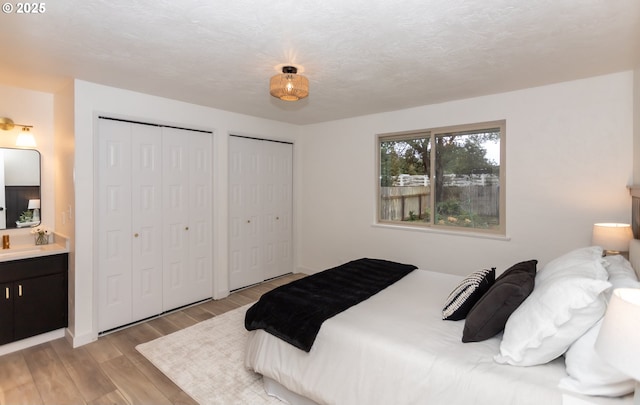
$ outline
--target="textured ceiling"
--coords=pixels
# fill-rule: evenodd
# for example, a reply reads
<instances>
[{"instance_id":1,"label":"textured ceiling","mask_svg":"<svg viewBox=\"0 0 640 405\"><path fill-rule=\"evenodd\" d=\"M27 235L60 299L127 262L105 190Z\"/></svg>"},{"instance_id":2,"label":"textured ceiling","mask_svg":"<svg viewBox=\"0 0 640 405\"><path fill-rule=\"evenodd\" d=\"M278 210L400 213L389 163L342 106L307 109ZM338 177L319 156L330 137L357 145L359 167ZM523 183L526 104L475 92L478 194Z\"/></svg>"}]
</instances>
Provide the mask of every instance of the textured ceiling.
<instances>
[{"instance_id":1,"label":"textured ceiling","mask_svg":"<svg viewBox=\"0 0 640 405\"><path fill-rule=\"evenodd\" d=\"M392 110L576 79L640 67L640 0L312 0L235 1L209 0L57 0L44 3L47 10L41 14L0 14L0 83L52 92L74 78L266 118L300 124L306 124ZM272 98L268 91L269 78L284 64L299 66L310 82L310 97L292 104Z\"/></svg>"}]
</instances>

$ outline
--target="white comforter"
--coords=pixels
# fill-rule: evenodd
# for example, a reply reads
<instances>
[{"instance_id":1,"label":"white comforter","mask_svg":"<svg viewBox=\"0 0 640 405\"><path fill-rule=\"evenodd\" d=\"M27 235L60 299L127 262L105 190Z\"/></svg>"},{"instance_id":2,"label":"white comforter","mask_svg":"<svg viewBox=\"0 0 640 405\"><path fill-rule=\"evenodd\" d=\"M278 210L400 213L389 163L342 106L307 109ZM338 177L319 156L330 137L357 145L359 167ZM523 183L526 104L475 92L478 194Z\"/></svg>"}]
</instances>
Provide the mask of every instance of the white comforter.
<instances>
[{"instance_id":1,"label":"white comforter","mask_svg":"<svg viewBox=\"0 0 640 405\"><path fill-rule=\"evenodd\" d=\"M582 400L603 404L618 404L631 402L626 400L582 397L560 391L557 387L559 380L566 376L563 359L558 359L546 365L526 368L496 364L492 358L498 351L501 335L480 343L461 343L463 321L454 322L441 320L442 305L448 294L462 278L454 275L418 270L369 299L330 319L324 323L310 352L306 353L261 330L250 332L246 356L247 367L278 382L290 390L321 404L367 405L412 404L448 405L489 404L530 405L577 404Z\"/></svg>"}]
</instances>

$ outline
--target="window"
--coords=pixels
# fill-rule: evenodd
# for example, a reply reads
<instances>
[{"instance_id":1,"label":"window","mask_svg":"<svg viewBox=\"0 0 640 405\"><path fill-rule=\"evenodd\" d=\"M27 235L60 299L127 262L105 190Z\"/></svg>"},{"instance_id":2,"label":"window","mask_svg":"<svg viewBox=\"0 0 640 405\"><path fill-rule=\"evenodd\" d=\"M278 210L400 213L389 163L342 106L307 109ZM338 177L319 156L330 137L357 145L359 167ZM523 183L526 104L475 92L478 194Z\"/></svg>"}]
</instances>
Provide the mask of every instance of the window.
<instances>
[{"instance_id":1,"label":"window","mask_svg":"<svg viewBox=\"0 0 640 405\"><path fill-rule=\"evenodd\" d=\"M505 139L505 121L492 122L434 129L409 133L380 135L378 139L379 155L379 178L378 223L393 224L416 227L431 227L439 229L505 234L505 177L504 173Z\"/></svg>"}]
</instances>

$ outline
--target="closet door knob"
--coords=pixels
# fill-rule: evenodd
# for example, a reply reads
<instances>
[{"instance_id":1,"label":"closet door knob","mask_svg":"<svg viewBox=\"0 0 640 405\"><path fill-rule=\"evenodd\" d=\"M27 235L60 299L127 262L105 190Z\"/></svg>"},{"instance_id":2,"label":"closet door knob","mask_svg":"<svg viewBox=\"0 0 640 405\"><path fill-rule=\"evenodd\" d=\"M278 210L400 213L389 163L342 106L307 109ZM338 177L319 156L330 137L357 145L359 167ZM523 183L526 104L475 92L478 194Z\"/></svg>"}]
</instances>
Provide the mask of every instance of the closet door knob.
<instances>
[{"instance_id":1,"label":"closet door knob","mask_svg":"<svg viewBox=\"0 0 640 405\"><path fill-rule=\"evenodd\" d=\"M250 223L251 221L252 220L247 220L247 223Z\"/></svg>"},{"instance_id":2,"label":"closet door knob","mask_svg":"<svg viewBox=\"0 0 640 405\"><path fill-rule=\"evenodd\" d=\"M185 230L188 231L189 229L188 225L187 227L186 225Z\"/></svg>"},{"instance_id":3,"label":"closet door knob","mask_svg":"<svg viewBox=\"0 0 640 405\"><path fill-rule=\"evenodd\" d=\"M138 232L137 234L136 232L134 235L135 238L138 238L139 236Z\"/></svg>"}]
</instances>

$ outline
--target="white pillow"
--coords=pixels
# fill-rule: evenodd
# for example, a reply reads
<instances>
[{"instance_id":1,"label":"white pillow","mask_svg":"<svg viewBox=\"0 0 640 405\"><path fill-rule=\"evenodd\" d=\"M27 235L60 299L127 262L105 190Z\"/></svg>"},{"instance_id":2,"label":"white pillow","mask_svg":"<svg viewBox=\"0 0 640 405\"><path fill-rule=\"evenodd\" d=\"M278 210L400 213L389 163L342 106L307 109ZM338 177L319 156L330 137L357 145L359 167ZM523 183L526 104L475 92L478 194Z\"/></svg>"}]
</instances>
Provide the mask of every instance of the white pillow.
<instances>
[{"instance_id":1,"label":"white pillow","mask_svg":"<svg viewBox=\"0 0 640 405\"><path fill-rule=\"evenodd\" d=\"M635 387L635 381L609 365L598 356L594 349L594 345L602 323L601 319L591 329L572 344L565 354L566 369L568 376L562 379L559 384L559 388L586 395L611 396L621 396L633 392ZM629 262L623 257L619 255L605 257L606 269L609 275L609 281L612 285L611 289L607 291L607 300L610 299L610 293L613 289L626 287L631 288L640 288L640 284L634 271Z\"/></svg>"},{"instance_id":2,"label":"white pillow","mask_svg":"<svg viewBox=\"0 0 640 405\"><path fill-rule=\"evenodd\" d=\"M536 283L540 283L545 281L559 272L565 273L568 268L574 268L583 272L580 274L596 278L602 277L607 278L607 274L601 269L575 267L582 264L588 264L597 261L604 265L603 250L601 246L590 246L592 247L581 248L573 250L551 261L538 271L536 278ZM595 270L597 273L589 273L588 270Z\"/></svg>"},{"instance_id":3,"label":"white pillow","mask_svg":"<svg viewBox=\"0 0 640 405\"><path fill-rule=\"evenodd\" d=\"M606 299L602 293L612 285L607 281L608 275L600 258L586 260L566 261L569 267L564 268L557 265L557 261L552 262L553 266L543 277L538 277L544 269L539 272L535 280L536 285L532 293L514 312L507 321L499 354L494 357L496 362L522 366L529 366L547 363L563 354L575 340L592 327L604 314L606 307Z\"/></svg>"},{"instance_id":4,"label":"white pillow","mask_svg":"<svg viewBox=\"0 0 640 405\"><path fill-rule=\"evenodd\" d=\"M635 288L631 286L638 281L638 279L636 274L629 261L620 255L604 256L604 262L608 275L608 281L612 283L613 288L626 288L624 287Z\"/></svg>"}]
</instances>

